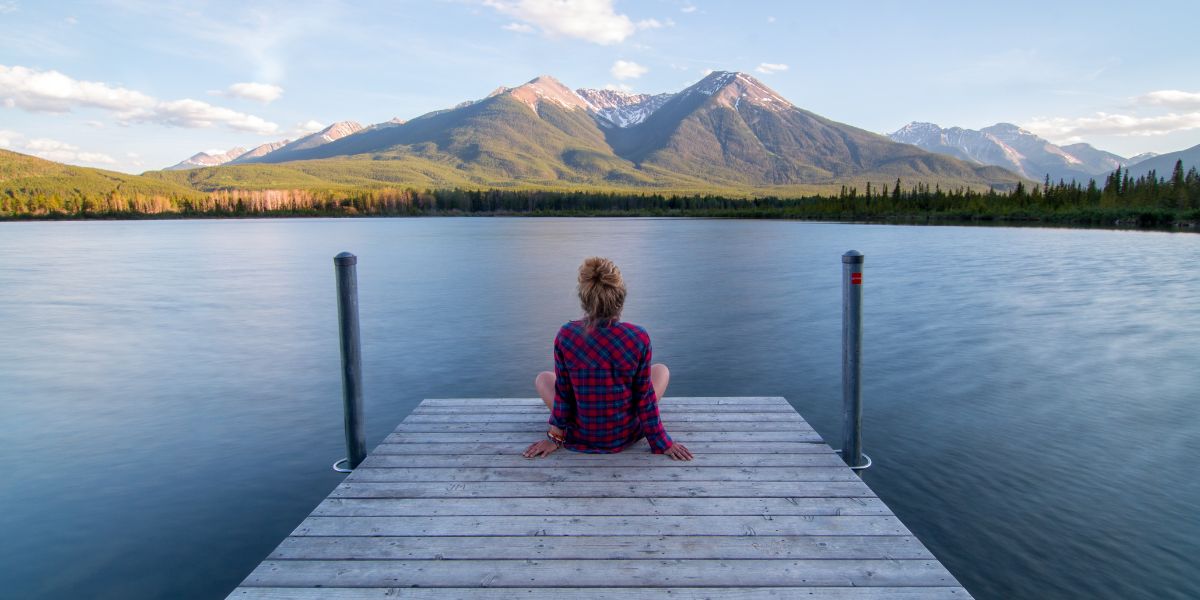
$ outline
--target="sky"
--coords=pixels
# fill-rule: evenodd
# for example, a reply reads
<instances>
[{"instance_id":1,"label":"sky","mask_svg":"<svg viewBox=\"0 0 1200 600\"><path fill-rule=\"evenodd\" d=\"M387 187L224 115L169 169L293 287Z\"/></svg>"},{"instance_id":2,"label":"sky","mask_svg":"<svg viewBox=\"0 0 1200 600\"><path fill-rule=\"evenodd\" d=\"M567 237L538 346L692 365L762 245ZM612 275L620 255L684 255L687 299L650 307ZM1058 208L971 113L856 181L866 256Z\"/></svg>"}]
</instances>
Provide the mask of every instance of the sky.
<instances>
[{"instance_id":1,"label":"sky","mask_svg":"<svg viewBox=\"0 0 1200 600\"><path fill-rule=\"evenodd\" d=\"M0 147L59 161L135 173L169 166L197 152L245 147L302 135L342 119L374 124L395 117L408 119L549 73L571 87L609 87L643 93L677 92L713 69L749 72L801 108L877 133L889 133L914 120L976 129L1000 122L1013 122L1057 143L1085 142L1126 157L1149 151L1163 153L1200 145L1200 46L1195 41L1195 2L931 2L852 2L672 0L451 0L370 2L105 0L92 1L0 0Z\"/></svg>"}]
</instances>

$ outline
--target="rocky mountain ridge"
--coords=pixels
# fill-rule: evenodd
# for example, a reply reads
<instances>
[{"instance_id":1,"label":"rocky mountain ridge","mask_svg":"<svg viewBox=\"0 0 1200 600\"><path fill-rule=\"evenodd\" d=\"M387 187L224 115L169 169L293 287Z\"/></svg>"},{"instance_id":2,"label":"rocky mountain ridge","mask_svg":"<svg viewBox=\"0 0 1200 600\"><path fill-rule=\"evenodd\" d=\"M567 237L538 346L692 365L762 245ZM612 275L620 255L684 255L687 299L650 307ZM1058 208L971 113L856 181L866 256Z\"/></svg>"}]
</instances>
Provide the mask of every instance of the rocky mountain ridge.
<instances>
[{"instance_id":1,"label":"rocky mountain ridge","mask_svg":"<svg viewBox=\"0 0 1200 600\"><path fill-rule=\"evenodd\" d=\"M1019 176L995 167L969 163L904 144L800 109L751 75L735 72L714 72L677 93L649 95L586 89L573 90L550 76L540 76L516 87L500 87L485 97L399 123L365 127L353 122L342 122L294 142L239 163L287 164L335 159L369 159L379 166L425 177L451 168L454 181L505 182L542 185L663 186L730 189L806 185L828 186L844 182L890 185L896 180L1006 189L1015 185ZM217 180L229 181L240 173L230 170Z\"/></svg>"},{"instance_id":2,"label":"rocky mountain ridge","mask_svg":"<svg viewBox=\"0 0 1200 600\"><path fill-rule=\"evenodd\" d=\"M933 123L914 122L888 135L891 139L930 151L948 155L977 164L999 166L1036 181L1049 176L1051 180L1074 180L1083 182L1102 175L1120 166L1131 164L1130 159L1080 143L1060 147L1014 124L1000 123L977 130L955 127L943 128Z\"/></svg>"},{"instance_id":3,"label":"rocky mountain ridge","mask_svg":"<svg viewBox=\"0 0 1200 600\"><path fill-rule=\"evenodd\" d=\"M245 154L246 150L241 147L236 147L224 152L217 152L209 151L197 153L186 159L174 165L166 168L168 170L179 170L217 166L228 163Z\"/></svg>"}]
</instances>

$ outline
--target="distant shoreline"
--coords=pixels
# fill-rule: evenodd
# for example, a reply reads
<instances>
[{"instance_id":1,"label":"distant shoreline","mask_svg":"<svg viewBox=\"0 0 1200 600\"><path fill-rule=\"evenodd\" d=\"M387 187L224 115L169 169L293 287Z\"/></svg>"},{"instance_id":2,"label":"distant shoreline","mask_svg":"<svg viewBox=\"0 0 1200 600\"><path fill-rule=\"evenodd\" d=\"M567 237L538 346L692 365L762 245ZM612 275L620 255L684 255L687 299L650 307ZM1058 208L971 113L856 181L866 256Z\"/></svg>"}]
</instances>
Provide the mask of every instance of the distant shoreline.
<instances>
[{"instance_id":1,"label":"distant shoreline","mask_svg":"<svg viewBox=\"0 0 1200 600\"><path fill-rule=\"evenodd\" d=\"M1200 220L1195 217L1165 222L1160 220L1164 215L1153 213L1147 215L1123 214L1107 222L1080 219L1077 215L1058 215L1051 217L981 215L968 217L936 214L917 214L865 217L861 215L830 216L811 216L787 214L783 212L738 210L730 211L683 210L663 211L566 211L540 210L531 212L442 210L434 212L402 214L348 214L344 212L279 212L242 214L182 213L69 214L0 216L0 222L110 221L215 220L290 219L336 219L472 217L477 218L501 218L506 217L539 218L694 218L724 220L782 220L827 223L890 225L1094 229L1124 231L1146 231L1200 233Z\"/></svg>"},{"instance_id":2,"label":"distant shoreline","mask_svg":"<svg viewBox=\"0 0 1200 600\"><path fill-rule=\"evenodd\" d=\"M1200 218L1200 176L1193 170L1185 177L1180 167L1172 180L1110 177L1102 188L1092 181L1085 186L1075 182L1016 187L1012 192L978 191L968 188L945 189L920 182L907 188L900 179L891 186L843 186L837 194L796 196L732 197L718 194L640 193L577 190L431 189L404 188L216 190L168 196L127 192L101 192L49 193L26 189L0 194L0 220L24 220L210 218L287 218L377 216L432 216L679 217L810 220L819 221L916 224L1031 225L1196 231Z\"/></svg>"}]
</instances>

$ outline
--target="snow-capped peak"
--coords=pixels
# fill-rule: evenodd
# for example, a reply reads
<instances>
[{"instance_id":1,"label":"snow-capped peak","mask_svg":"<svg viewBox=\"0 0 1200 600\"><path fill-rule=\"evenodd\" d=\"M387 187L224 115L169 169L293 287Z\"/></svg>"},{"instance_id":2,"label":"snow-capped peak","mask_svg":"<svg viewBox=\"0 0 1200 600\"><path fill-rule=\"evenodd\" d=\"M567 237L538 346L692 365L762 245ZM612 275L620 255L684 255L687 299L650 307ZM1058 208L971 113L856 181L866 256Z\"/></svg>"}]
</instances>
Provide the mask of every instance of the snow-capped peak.
<instances>
[{"instance_id":1,"label":"snow-capped peak","mask_svg":"<svg viewBox=\"0 0 1200 600\"><path fill-rule=\"evenodd\" d=\"M719 91L736 78L739 73L726 71L714 71L706 76L691 88L696 92L710 96Z\"/></svg>"},{"instance_id":2,"label":"snow-capped peak","mask_svg":"<svg viewBox=\"0 0 1200 600\"><path fill-rule=\"evenodd\" d=\"M890 135L895 141L906 141L901 138L908 138L924 136L931 134L937 135L941 133L942 129L936 123L913 121Z\"/></svg>"},{"instance_id":3,"label":"snow-capped peak","mask_svg":"<svg viewBox=\"0 0 1200 600\"><path fill-rule=\"evenodd\" d=\"M792 109L794 105L750 75L741 72L715 71L680 93L684 95L698 93L713 97L718 104L737 110L744 103L768 110L777 111Z\"/></svg>"},{"instance_id":4,"label":"snow-capped peak","mask_svg":"<svg viewBox=\"0 0 1200 600\"><path fill-rule=\"evenodd\" d=\"M1107 172L1128 161L1117 155L1095 149L1087 144L1075 144L1060 147L1013 123L1000 123L977 130L958 127L942 128L932 123L913 122L888 135L892 140L917 146L930 151L946 154L976 163L1004 167L1030 179L1039 180L1048 175L1054 180L1062 179L1082 181L1088 177Z\"/></svg>"},{"instance_id":5,"label":"snow-capped peak","mask_svg":"<svg viewBox=\"0 0 1200 600\"><path fill-rule=\"evenodd\" d=\"M655 95L631 93L617 90L580 89L575 92L586 101L601 127L614 127L623 128L641 123L675 95L667 93Z\"/></svg>"}]
</instances>

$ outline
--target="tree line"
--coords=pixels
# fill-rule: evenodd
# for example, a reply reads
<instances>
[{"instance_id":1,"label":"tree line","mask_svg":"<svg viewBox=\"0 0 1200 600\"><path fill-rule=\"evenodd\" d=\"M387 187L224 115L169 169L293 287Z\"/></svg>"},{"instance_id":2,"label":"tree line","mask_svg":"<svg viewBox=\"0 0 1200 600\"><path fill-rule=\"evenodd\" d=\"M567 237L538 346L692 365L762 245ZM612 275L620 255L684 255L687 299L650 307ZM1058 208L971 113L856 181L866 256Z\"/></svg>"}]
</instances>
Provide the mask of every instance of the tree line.
<instances>
[{"instance_id":1,"label":"tree line","mask_svg":"<svg viewBox=\"0 0 1200 600\"><path fill-rule=\"evenodd\" d=\"M861 191L857 186L843 186L837 194L796 197L735 198L716 194L678 194L569 191L376 188L316 190L221 190L208 193L170 194L123 192L58 194L44 190L32 194L8 188L0 197L0 218L97 218L294 216L403 216L480 214L678 216L860 220L939 221L1034 221L1081 224L1159 226L1194 223L1200 219L1200 175L1195 167L1185 172L1180 161L1168 179L1153 172L1134 178L1120 168L1098 184L1046 180L1028 187L1020 182L1012 191L979 191L963 187L945 189L920 182L907 187L900 179L889 185L867 183Z\"/></svg>"}]
</instances>

